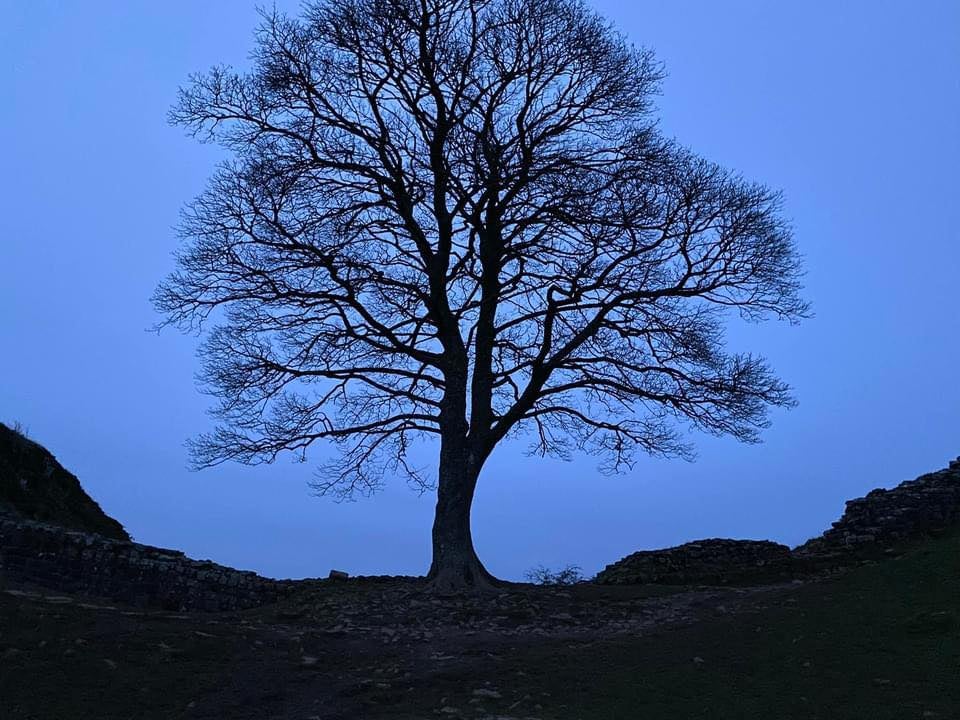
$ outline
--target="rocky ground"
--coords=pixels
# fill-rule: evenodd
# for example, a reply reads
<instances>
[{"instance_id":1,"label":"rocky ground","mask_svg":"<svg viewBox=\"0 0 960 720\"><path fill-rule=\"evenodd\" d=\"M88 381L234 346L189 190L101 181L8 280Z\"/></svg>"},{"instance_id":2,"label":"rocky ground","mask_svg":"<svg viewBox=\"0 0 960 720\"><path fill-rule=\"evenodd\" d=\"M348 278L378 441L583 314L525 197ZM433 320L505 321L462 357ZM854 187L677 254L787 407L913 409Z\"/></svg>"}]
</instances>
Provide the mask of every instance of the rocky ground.
<instances>
[{"instance_id":1,"label":"rocky ground","mask_svg":"<svg viewBox=\"0 0 960 720\"><path fill-rule=\"evenodd\" d=\"M18 676L33 689L19 688L6 717L27 718L56 717L125 717L131 707L142 707L138 717L230 718L301 718L305 720L370 717L547 718L557 712L548 694L530 692L522 668L513 668L511 660L520 648L560 646L568 650L660 632L757 605L759 598L776 603L791 586L730 589L608 588L586 584L557 588L517 585L487 596L433 596L416 580L369 580L330 583L270 607L238 613L186 614L138 610L31 589L7 587L0 596L3 624L0 633L0 661L6 680Z\"/></svg>"},{"instance_id":2,"label":"rocky ground","mask_svg":"<svg viewBox=\"0 0 960 720\"><path fill-rule=\"evenodd\" d=\"M710 539L660 551L635 553L607 568L595 582L559 587L510 584L485 595L437 596L415 577L294 582L275 581L127 541L118 523L115 540L55 512L69 492L43 483L56 475L52 455L10 432L16 445L2 471L6 490L0 493L0 720L215 718L309 720L461 718L467 720L719 719L960 720L960 459L943 470L853 501L831 530L794 551L771 543ZM63 486L72 492L80 487L71 475ZM64 520L59 526L37 522L35 518Z\"/></svg>"},{"instance_id":3,"label":"rocky ground","mask_svg":"<svg viewBox=\"0 0 960 720\"><path fill-rule=\"evenodd\" d=\"M312 720L453 718L497 720L591 720L595 718L781 718L949 720L960 705L960 536L949 536L837 576L751 588L577 585L568 587L509 586L490 596L437 597L410 578L321 583L272 606L229 613L178 613L144 610L7 583L0 591L0 717L5 719L228 718Z\"/></svg>"}]
</instances>

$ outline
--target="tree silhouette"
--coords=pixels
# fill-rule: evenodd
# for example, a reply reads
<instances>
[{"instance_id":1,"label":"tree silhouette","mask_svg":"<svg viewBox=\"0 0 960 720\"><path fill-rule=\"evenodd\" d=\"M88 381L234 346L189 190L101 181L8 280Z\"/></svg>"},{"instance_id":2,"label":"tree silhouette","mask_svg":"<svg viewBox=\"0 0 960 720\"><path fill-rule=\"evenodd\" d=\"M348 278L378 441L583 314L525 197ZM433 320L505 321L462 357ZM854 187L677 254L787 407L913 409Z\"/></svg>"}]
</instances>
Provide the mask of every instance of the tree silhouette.
<instances>
[{"instance_id":1,"label":"tree silhouette","mask_svg":"<svg viewBox=\"0 0 960 720\"><path fill-rule=\"evenodd\" d=\"M577 449L600 454L606 470L628 465L636 449L664 456L690 452L678 429L689 426L751 442L766 424L767 407L792 404L788 389L758 357L725 353L722 327L730 308L747 318L801 319L807 308L798 296L799 263L778 195L692 154L659 132L650 110L662 74L650 51L635 48L578 0L329 0L308 4L298 18L265 13L248 74L221 67L190 78L171 120L232 151L203 194L184 212L178 268L157 290L156 303L168 322L193 330L211 320L201 351L220 426L193 444L196 465L269 462L285 451L302 453L318 439L332 440L342 452L318 474L317 489L347 495L377 489L385 472L402 471L426 487L432 481L409 462L408 450L417 439L439 439L431 579L441 587L483 586L493 581L474 554L469 512L481 467L501 439L527 431L537 452L565 456Z\"/></svg>"}]
</instances>

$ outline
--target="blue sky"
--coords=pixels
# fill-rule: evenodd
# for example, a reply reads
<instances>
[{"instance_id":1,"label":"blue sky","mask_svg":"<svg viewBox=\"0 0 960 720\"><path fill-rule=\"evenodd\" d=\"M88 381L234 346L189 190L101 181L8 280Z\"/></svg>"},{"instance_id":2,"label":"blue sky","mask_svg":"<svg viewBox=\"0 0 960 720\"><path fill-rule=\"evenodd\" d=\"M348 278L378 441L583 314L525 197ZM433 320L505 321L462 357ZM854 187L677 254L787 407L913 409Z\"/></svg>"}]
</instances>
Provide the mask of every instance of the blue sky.
<instances>
[{"instance_id":1,"label":"blue sky","mask_svg":"<svg viewBox=\"0 0 960 720\"><path fill-rule=\"evenodd\" d=\"M960 281L960 2L693 0L618 3L591 2L637 44L653 47L669 72L660 101L662 129L705 156L782 190L807 267L806 294L817 316L801 325L733 326L731 345L764 354L797 392L799 408L775 414L763 445L743 446L730 439L698 438L697 462L643 460L625 476L602 476L589 457L566 463L524 457L522 444L498 449L481 479L474 510L475 543L493 573L517 579L531 566L577 564L590 573L632 551L714 536L772 539L794 545L819 532L842 512L844 500L940 467L960 453L960 317L957 288ZM146 331L157 319L148 300L157 282L171 269L178 209L201 189L221 154L165 124L166 112L189 73L223 62L243 66L257 19L253 4L236 0L197 2L2 0L0 34L0 128L4 142L0 179L0 421L19 421L81 479L88 491L139 540L274 576L324 575L332 566L354 573L422 573L428 566L432 497L419 497L399 481L371 500L340 504L310 495L311 466L282 461L271 467L229 466L189 473L183 440L210 426L205 410L211 401L195 388L195 338Z\"/></svg>"}]
</instances>

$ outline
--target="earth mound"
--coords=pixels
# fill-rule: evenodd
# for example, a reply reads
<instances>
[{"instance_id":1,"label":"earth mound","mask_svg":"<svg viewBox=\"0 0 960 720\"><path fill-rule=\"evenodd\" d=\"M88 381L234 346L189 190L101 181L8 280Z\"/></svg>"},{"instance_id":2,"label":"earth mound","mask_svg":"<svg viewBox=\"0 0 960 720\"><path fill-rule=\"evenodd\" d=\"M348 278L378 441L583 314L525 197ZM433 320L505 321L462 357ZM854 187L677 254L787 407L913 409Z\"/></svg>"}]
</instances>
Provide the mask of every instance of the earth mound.
<instances>
[{"instance_id":1,"label":"earth mound","mask_svg":"<svg viewBox=\"0 0 960 720\"><path fill-rule=\"evenodd\" d=\"M0 514L32 520L99 535L116 540L130 540L129 535L119 522L105 514L98 504L83 490L77 477L65 469L48 450L14 429L0 423Z\"/></svg>"}]
</instances>

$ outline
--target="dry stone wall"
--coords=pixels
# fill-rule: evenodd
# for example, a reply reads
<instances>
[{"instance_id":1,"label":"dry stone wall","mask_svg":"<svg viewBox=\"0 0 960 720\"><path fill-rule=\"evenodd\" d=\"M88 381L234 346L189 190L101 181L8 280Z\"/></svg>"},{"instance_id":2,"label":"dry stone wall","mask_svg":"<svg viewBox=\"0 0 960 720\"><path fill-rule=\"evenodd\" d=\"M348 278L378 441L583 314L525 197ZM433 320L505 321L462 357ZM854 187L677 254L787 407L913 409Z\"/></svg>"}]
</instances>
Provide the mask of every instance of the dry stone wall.
<instances>
[{"instance_id":1,"label":"dry stone wall","mask_svg":"<svg viewBox=\"0 0 960 720\"><path fill-rule=\"evenodd\" d=\"M0 582L11 581L34 584L64 592L103 597L125 604L174 610L232 611L276 602L305 581L279 581L205 561L189 559L183 553L131 542L120 541L30 520L0 516Z\"/></svg>"},{"instance_id":2,"label":"dry stone wall","mask_svg":"<svg viewBox=\"0 0 960 720\"><path fill-rule=\"evenodd\" d=\"M602 584L640 584L647 583L719 585L753 584L780 580L831 567L850 565L923 535L941 532L960 523L960 457L945 468L887 490L879 489L847 503L845 514L822 535L793 550L769 541L706 539L667 549L637 552L603 569L594 580ZM177 610L233 611L272 603L315 581L273 580L206 561L191 560L181 553L24 518L17 510L0 503L0 580L39 585L59 592L105 597L120 603Z\"/></svg>"},{"instance_id":3,"label":"dry stone wall","mask_svg":"<svg viewBox=\"0 0 960 720\"><path fill-rule=\"evenodd\" d=\"M848 501L843 516L821 535L792 550L772 542L718 539L702 540L667 549L637 552L607 567L596 576L595 581L602 584L642 584L646 583L719 585L769 582L849 566L894 550L904 543L960 525L960 457L946 468L903 483L891 489L876 489L861 498Z\"/></svg>"},{"instance_id":4,"label":"dry stone wall","mask_svg":"<svg viewBox=\"0 0 960 720\"><path fill-rule=\"evenodd\" d=\"M903 483L891 489L875 489L863 497L848 501L843 516L829 530L795 549L794 554L799 558L843 561L847 557L857 557L876 553L921 536L940 532L960 523L960 457L946 468Z\"/></svg>"},{"instance_id":5,"label":"dry stone wall","mask_svg":"<svg viewBox=\"0 0 960 720\"><path fill-rule=\"evenodd\" d=\"M717 539L705 539L666 549L636 552L607 567L596 576L595 581L600 584L642 584L646 583L724 585L758 581L760 577L773 580L789 576L792 570L792 557L789 547L768 541Z\"/></svg>"}]
</instances>

